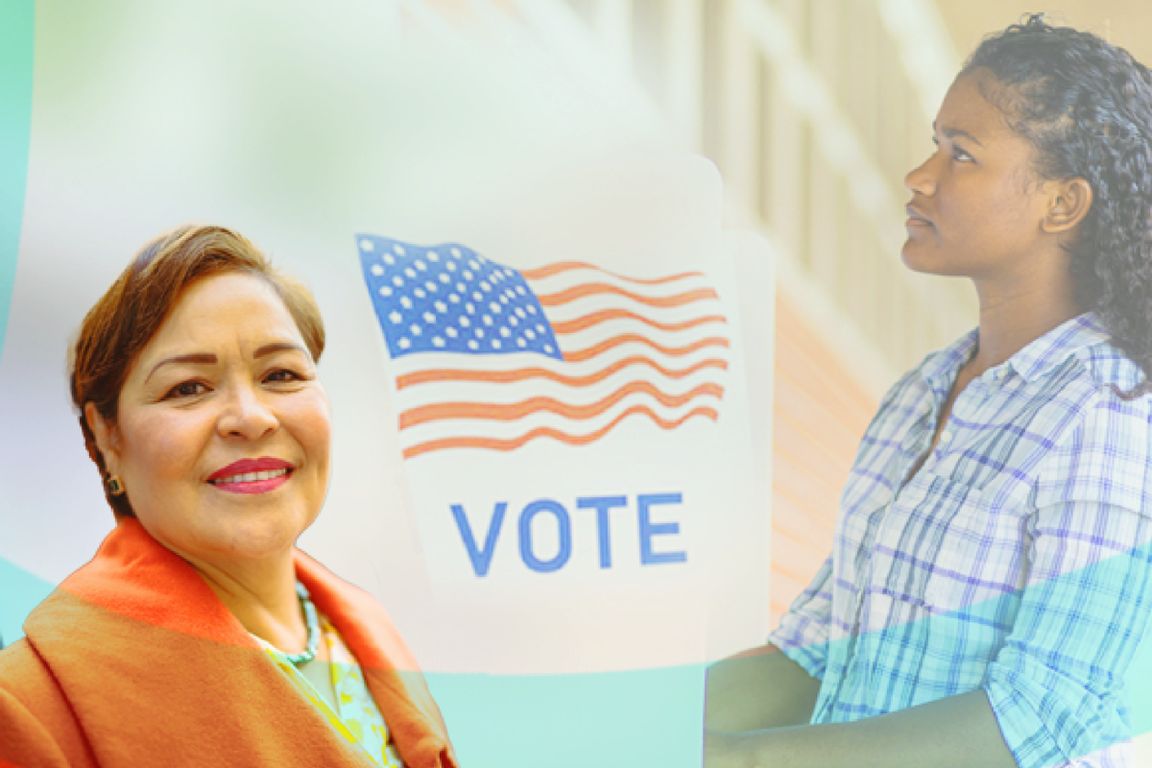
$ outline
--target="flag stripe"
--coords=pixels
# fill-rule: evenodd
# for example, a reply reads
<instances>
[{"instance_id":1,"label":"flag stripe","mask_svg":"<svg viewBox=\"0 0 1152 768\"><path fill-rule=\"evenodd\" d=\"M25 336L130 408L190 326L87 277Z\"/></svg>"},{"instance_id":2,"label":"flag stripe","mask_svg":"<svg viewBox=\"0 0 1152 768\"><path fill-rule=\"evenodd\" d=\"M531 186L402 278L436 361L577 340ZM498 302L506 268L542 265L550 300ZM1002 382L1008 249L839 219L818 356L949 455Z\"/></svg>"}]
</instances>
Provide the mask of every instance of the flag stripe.
<instances>
[{"instance_id":1,"label":"flag stripe","mask_svg":"<svg viewBox=\"0 0 1152 768\"><path fill-rule=\"evenodd\" d=\"M431 421L454 419L474 419L504 421L513 421L543 411L557 414L572 420L586 420L602 413L629 395L639 393L647 394L666 406L674 407L683 405L699 397L709 396L722 398L723 388L713 383L702 384L685 393L674 395L663 392L646 381L633 381L595 402L581 405L575 405L547 397L534 397L516 403L498 404L479 402L448 402L422 406L405 411L399 417L401 429Z\"/></svg>"},{"instance_id":2,"label":"flag stripe","mask_svg":"<svg viewBox=\"0 0 1152 768\"><path fill-rule=\"evenodd\" d=\"M550 438L569 445L585 445L596 441L612 430L627 417L643 414L664 430L673 430L691 418L702 417L715 421L720 417L716 408L706 407L697 408L674 420L663 419L647 406L635 406L626 410L602 428L584 435L575 435L552 428L539 428L512 439L501 440L487 437L453 437L419 443L403 449L403 456L407 459L434 451L455 448L478 448L505 452L514 450L535 439Z\"/></svg>"},{"instance_id":3,"label":"flag stripe","mask_svg":"<svg viewBox=\"0 0 1152 768\"><path fill-rule=\"evenodd\" d=\"M666 296L648 296L629 291L608 283L582 283L554 294L538 294L537 298L540 304L546 308L562 305L584 297L605 294L613 294L627 298L650 307L677 307L701 301L718 299L715 289L702 288Z\"/></svg>"},{"instance_id":4,"label":"flag stripe","mask_svg":"<svg viewBox=\"0 0 1152 768\"><path fill-rule=\"evenodd\" d=\"M600 355L607 351L623 345L633 343L649 347L667 355L676 357L687 355L698 350L711 347L721 347L726 348L730 346L729 340L724 337L708 337L680 347L670 347L658 344L647 337L636 334L622 334L587 348L570 352L564 352L564 361L569 362L581 362Z\"/></svg>"},{"instance_id":5,"label":"flag stripe","mask_svg":"<svg viewBox=\"0 0 1152 768\"><path fill-rule=\"evenodd\" d=\"M644 366L661 373L664 377L675 380L681 379L708 368L727 370L728 361L717 358L708 358L686 368L678 369L668 368L647 357L631 356L616 361L605 368L584 376L565 375L552 370L540 367L523 368L505 371L454 369L422 369L397 376L397 388L401 389L426 383L441 383L445 381L468 382L512 383L534 379L545 379L575 387L585 387L599 382L630 366Z\"/></svg>"},{"instance_id":6,"label":"flag stripe","mask_svg":"<svg viewBox=\"0 0 1152 768\"><path fill-rule=\"evenodd\" d=\"M658 278L639 278L621 275L601 268L589 263L569 261L561 262L534 269L520 270L520 274L529 280L538 280L575 270L590 270L628 282L644 285L659 285L694 277L704 277L702 272L686 272Z\"/></svg>"},{"instance_id":7,"label":"flag stripe","mask_svg":"<svg viewBox=\"0 0 1152 768\"><path fill-rule=\"evenodd\" d=\"M670 332L684 330L712 323L727 323L726 317L718 314L706 315L683 321L671 323L659 322L634 312L622 309L613 309L596 312L568 321L552 322L553 329L557 336L571 334L603 323L621 319L634 320L653 328Z\"/></svg>"}]
</instances>

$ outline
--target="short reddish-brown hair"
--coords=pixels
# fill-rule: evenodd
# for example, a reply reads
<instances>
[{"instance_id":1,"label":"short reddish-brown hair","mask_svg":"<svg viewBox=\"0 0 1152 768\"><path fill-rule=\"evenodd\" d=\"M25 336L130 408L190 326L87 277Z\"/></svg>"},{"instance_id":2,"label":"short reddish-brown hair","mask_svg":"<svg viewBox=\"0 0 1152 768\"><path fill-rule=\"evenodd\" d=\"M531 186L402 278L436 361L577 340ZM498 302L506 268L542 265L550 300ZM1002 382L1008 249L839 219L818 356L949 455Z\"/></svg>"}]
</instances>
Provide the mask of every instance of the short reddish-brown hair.
<instances>
[{"instance_id":1,"label":"short reddish-brown hair","mask_svg":"<svg viewBox=\"0 0 1152 768\"><path fill-rule=\"evenodd\" d=\"M314 360L318 362L325 346L325 332L320 312L310 292L303 285L276 271L266 257L244 236L219 226L185 226L160 236L145 245L84 318L70 358L70 386L73 403L77 407L86 448L105 481L108 469L83 412L86 403L91 402L104 420L115 423L121 389L142 348L150 341L178 302L184 291L193 283L208 276L237 271L261 277L277 292L293 319ZM105 483L105 496L116 515L134 516L126 495L112 496Z\"/></svg>"}]
</instances>

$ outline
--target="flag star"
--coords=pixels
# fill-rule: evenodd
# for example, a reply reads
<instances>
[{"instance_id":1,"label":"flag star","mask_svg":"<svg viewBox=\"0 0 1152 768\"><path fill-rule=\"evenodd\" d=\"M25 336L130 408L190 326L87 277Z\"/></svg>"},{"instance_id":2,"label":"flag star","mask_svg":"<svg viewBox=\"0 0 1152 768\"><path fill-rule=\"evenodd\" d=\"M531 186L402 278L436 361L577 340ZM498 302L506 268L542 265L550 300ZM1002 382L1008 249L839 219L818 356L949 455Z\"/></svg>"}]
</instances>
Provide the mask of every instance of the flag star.
<instances>
[{"instance_id":1,"label":"flag star","mask_svg":"<svg viewBox=\"0 0 1152 768\"><path fill-rule=\"evenodd\" d=\"M420 288L416 288L413 292L414 297L422 299L425 298L427 294L424 290Z\"/></svg>"},{"instance_id":2,"label":"flag star","mask_svg":"<svg viewBox=\"0 0 1152 768\"><path fill-rule=\"evenodd\" d=\"M436 319L435 315L431 312L425 312L422 316L426 323L432 324Z\"/></svg>"},{"instance_id":3,"label":"flag star","mask_svg":"<svg viewBox=\"0 0 1152 768\"><path fill-rule=\"evenodd\" d=\"M434 303L434 307L438 313L443 313L447 311L447 305L442 301L437 301Z\"/></svg>"},{"instance_id":4,"label":"flag star","mask_svg":"<svg viewBox=\"0 0 1152 768\"><path fill-rule=\"evenodd\" d=\"M462 274L465 280L472 280L474 276L470 270L464 270Z\"/></svg>"},{"instance_id":5,"label":"flag star","mask_svg":"<svg viewBox=\"0 0 1152 768\"><path fill-rule=\"evenodd\" d=\"M398 342L398 346L402 349L407 349L411 347L411 341L406 338L401 338Z\"/></svg>"},{"instance_id":6,"label":"flag star","mask_svg":"<svg viewBox=\"0 0 1152 768\"><path fill-rule=\"evenodd\" d=\"M429 250L426 255L428 259L432 262L439 262L440 258L438 252L431 250Z\"/></svg>"},{"instance_id":7,"label":"flag star","mask_svg":"<svg viewBox=\"0 0 1152 768\"><path fill-rule=\"evenodd\" d=\"M430 280L425 283L425 287L429 292L434 292L438 290L436 283Z\"/></svg>"},{"instance_id":8,"label":"flag star","mask_svg":"<svg viewBox=\"0 0 1152 768\"><path fill-rule=\"evenodd\" d=\"M481 290L485 292L489 292L492 287L490 283L486 280L482 280L480 283Z\"/></svg>"},{"instance_id":9,"label":"flag star","mask_svg":"<svg viewBox=\"0 0 1152 768\"><path fill-rule=\"evenodd\" d=\"M410 333L414 336L418 336L421 335L422 331L421 327L417 324L414 323L409 326Z\"/></svg>"},{"instance_id":10,"label":"flag star","mask_svg":"<svg viewBox=\"0 0 1152 768\"><path fill-rule=\"evenodd\" d=\"M405 275L411 279L416 278L416 272L412 267L407 267L404 271Z\"/></svg>"},{"instance_id":11,"label":"flag star","mask_svg":"<svg viewBox=\"0 0 1152 768\"><path fill-rule=\"evenodd\" d=\"M527 292L524 286L516 286L516 293L517 293L522 296L526 295Z\"/></svg>"},{"instance_id":12,"label":"flag star","mask_svg":"<svg viewBox=\"0 0 1152 768\"><path fill-rule=\"evenodd\" d=\"M396 275L398 276L393 277L392 282L396 287L401 287L404 283L403 277Z\"/></svg>"},{"instance_id":13,"label":"flag star","mask_svg":"<svg viewBox=\"0 0 1152 768\"><path fill-rule=\"evenodd\" d=\"M482 338L486 335L484 329L480 328L475 328L474 331L474 335L478 338Z\"/></svg>"},{"instance_id":14,"label":"flag star","mask_svg":"<svg viewBox=\"0 0 1152 768\"><path fill-rule=\"evenodd\" d=\"M545 328L543 324L537 323L536 328L537 332L542 334L545 333Z\"/></svg>"},{"instance_id":15,"label":"flag star","mask_svg":"<svg viewBox=\"0 0 1152 768\"><path fill-rule=\"evenodd\" d=\"M489 315L485 315L481 318L485 326L493 326L493 318Z\"/></svg>"},{"instance_id":16,"label":"flag star","mask_svg":"<svg viewBox=\"0 0 1152 768\"><path fill-rule=\"evenodd\" d=\"M448 284L451 280L450 276L446 273L442 273L437 277L441 283Z\"/></svg>"},{"instance_id":17,"label":"flag star","mask_svg":"<svg viewBox=\"0 0 1152 768\"><path fill-rule=\"evenodd\" d=\"M456 338L458 335L458 331L453 327L448 327L445 331L446 335L452 338Z\"/></svg>"},{"instance_id":18,"label":"flag star","mask_svg":"<svg viewBox=\"0 0 1152 768\"><path fill-rule=\"evenodd\" d=\"M458 322L460 326L465 328L470 327L471 323L470 319L466 316L461 316Z\"/></svg>"},{"instance_id":19,"label":"flag star","mask_svg":"<svg viewBox=\"0 0 1152 768\"><path fill-rule=\"evenodd\" d=\"M449 301L454 304L459 303L460 298L457 294L453 293L448 296Z\"/></svg>"},{"instance_id":20,"label":"flag star","mask_svg":"<svg viewBox=\"0 0 1152 768\"><path fill-rule=\"evenodd\" d=\"M499 332L502 337L507 338L511 337L511 331L506 327L501 327Z\"/></svg>"},{"instance_id":21,"label":"flag star","mask_svg":"<svg viewBox=\"0 0 1152 768\"><path fill-rule=\"evenodd\" d=\"M390 254L386 254L381 257L383 261L390 266L395 264L395 258Z\"/></svg>"},{"instance_id":22,"label":"flag star","mask_svg":"<svg viewBox=\"0 0 1152 768\"><path fill-rule=\"evenodd\" d=\"M500 303L506 305L510 302L508 301L510 300L508 296L505 295L500 297Z\"/></svg>"},{"instance_id":23,"label":"flag star","mask_svg":"<svg viewBox=\"0 0 1152 768\"><path fill-rule=\"evenodd\" d=\"M450 261L446 263L445 267L447 271L452 272L456 271L457 267L455 262Z\"/></svg>"},{"instance_id":24,"label":"flag star","mask_svg":"<svg viewBox=\"0 0 1152 768\"><path fill-rule=\"evenodd\" d=\"M515 314L520 318L525 318L526 314L525 310L518 306L515 310Z\"/></svg>"},{"instance_id":25,"label":"flag star","mask_svg":"<svg viewBox=\"0 0 1152 768\"><path fill-rule=\"evenodd\" d=\"M462 282L458 282L455 287L457 291L463 295L466 291L466 285Z\"/></svg>"},{"instance_id":26,"label":"flag star","mask_svg":"<svg viewBox=\"0 0 1152 768\"><path fill-rule=\"evenodd\" d=\"M370 252L374 250L374 243L367 239L361 239L360 244L361 249L364 251Z\"/></svg>"},{"instance_id":27,"label":"flag star","mask_svg":"<svg viewBox=\"0 0 1152 768\"><path fill-rule=\"evenodd\" d=\"M530 340L534 340L536 335L533 330L529 329L524 332L525 337Z\"/></svg>"},{"instance_id":28,"label":"flag star","mask_svg":"<svg viewBox=\"0 0 1152 768\"><path fill-rule=\"evenodd\" d=\"M514 298L517 292L511 287L504 290L503 295L509 298Z\"/></svg>"},{"instance_id":29,"label":"flag star","mask_svg":"<svg viewBox=\"0 0 1152 768\"><path fill-rule=\"evenodd\" d=\"M483 300L483 294L478 291L474 291L471 295L474 300L478 302Z\"/></svg>"},{"instance_id":30,"label":"flag star","mask_svg":"<svg viewBox=\"0 0 1152 768\"><path fill-rule=\"evenodd\" d=\"M476 340L468 340L467 345L470 349L474 350L478 349L479 345Z\"/></svg>"},{"instance_id":31,"label":"flag star","mask_svg":"<svg viewBox=\"0 0 1152 768\"><path fill-rule=\"evenodd\" d=\"M426 263L422 260L417 259L414 264L415 268L420 271L426 271L427 267Z\"/></svg>"},{"instance_id":32,"label":"flag star","mask_svg":"<svg viewBox=\"0 0 1152 768\"><path fill-rule=\"evenodd\" d=\"M412 302L410 298L406 296L402 296L399 301L401 305L404 309L412 309Z\"/></svg>"},{"instance_id":33,"label":"flag star","mask_svg":"<svg viewBox=\"0 0 1152 768\"><path fill-rule=\"evenodd\" d=\"M516 340L519 347L524 348L528 345L524 338L520 338Z\"/></svg>"},{"instance_id":34,"label":"flag star","mask_svg":"<svg viewBox=\"0 0 1152 768\"><path fill-rule=\"evenodd\" d=\"M466 302L465 309L468 314L474 314L476 310L475 305L470 302Z\"/></svg>"},{"instance_id":35,"label":"flag star","mask_svg":"<svg viewBox=\"0 0 1152 768\"><path fill-rule=\"evenodd\" d=\"M396 311L392 311L388 316L391 323L395 324L399 324L403 319L401 313Z\"/></svg>"},{"instance_id":36,"label":"flag star","mask_svg":"<svg viewBox=\"0 0 1152 768\"><path fill-rule=\"evenodd\" d=\"M389 286L385 285L380 287L378 291L381 296L388 297L393 295L393 289Z\"/></svg>"},{"instance_id":37,"label":"flag star","mask_svg":"<svg viewBox=\"0 0 1152 768\"><path fill-rule=\"evenodd\" d=\"M450 249L452 257L459 259L461 256L461 252L459 248L455 247Z\"/></svg>"},{"instance_id":38,"label":"flag star","mask_svg":"<svg viewBox=\"0 0 1152 768\"><path fill-rule=\"evenodd\" d=\"M384 270L379 264L373 264L370 269L373 275L378 277L384 274Z\"/></svg>"},{"instance_id":39,"label":"flag star","mask_svg":"<svg viewBox=\"0 0 1152 768\"><path fill-rule=\"evenodd\" d=\"M438 336L433 338L432 342L435 347L441 348L445 346L445 340Z\"/></svg>"},{"instance_id":40,"label":"flag star","mask_svg":"<svg viewBox=\"0 0 1152 768\"><path fill-rule=\"evenodd\" d=\"M404 255L406 251L403 245L397 243L393 245L393 249L396 253L400 255Z\"/></svg>"},{"instance_id":41,"label":"flag star","mask_svg":"<svg viewBox=\"0 0 1152 768\"><path fill-rule=\"evenodd\" d=\"M530 305L526 308L530 315L531 314L537 314L537 310L535 306L534 305Z\"/></svg>"},{"instance_id":42,"label":"flag star","mask_svg":"<svg viewBox=\"0 0 1152 768\"><path fill-rule=\"evenodd\" d=\"M495 302L490 302L488 306L491 311L498 314L501 310L499 303Z\"/></svg>"},{"instance_id":43,"label":"flag star","mask_svg":"<svg viewBox=\"0 0 1152 768\"><path fill-rule=\"evenodd\" d=\"M493 349L500 349L501 347L501 342L497 339L495 339L491 341L491 345Z\"/></svg>"},{"instance_id":44,"label":"flag star","mask_svg":"<svg viewBox=\"0 0 1152 768\"><path fill-rule=\"evenodd\" d=\"M517 326L519 323L519 319L516 315L511 315L508 319L509 324L513 327Z\"/></svg>"},{"instance_id":45,"label":"flag star","mask_svg":"<svg viewBox=\"0 0 1152 768\"><path fill-rule=\"evenodd\" d=\"M549 344L545 344L544 347L544 351L548 353L550 353L553 351L553 347Z\"/></svg>"},{"instance_id":46,"label":"flag star","mask_svg":"<svg viewBox=\"0 0 1152 768\"><path fill-rule=\"evenodd\" d=\"M474 270L479 268L479 265L476 260L473 259L468 261L468 265Z\"/></svg>"}]
</instances>

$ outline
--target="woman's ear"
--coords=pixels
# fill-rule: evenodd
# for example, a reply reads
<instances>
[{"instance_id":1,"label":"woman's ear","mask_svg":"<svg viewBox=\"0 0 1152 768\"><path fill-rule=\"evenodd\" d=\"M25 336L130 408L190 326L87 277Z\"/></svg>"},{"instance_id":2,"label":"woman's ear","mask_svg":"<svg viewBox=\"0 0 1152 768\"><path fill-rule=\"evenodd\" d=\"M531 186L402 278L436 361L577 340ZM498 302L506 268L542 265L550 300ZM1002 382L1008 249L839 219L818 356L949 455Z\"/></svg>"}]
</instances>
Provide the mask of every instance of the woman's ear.
<instances>
[{"instance_id":1,"label":"woman's ear","mask_svg":"<svg viewBox=\"0 0 1152 768\"><path fill-rule=\"evenodd\" d=\"M107 420L101 415L93 402L86 402L83 410L85 420L95 439L96 445L104 459L105 469L109 474L117 474L117 467L120 459L119 452L119 434L114 423Z\"/></svg>"},{"instance_id":2,"label":"woman's ear","mask_svg":"<svg viewBox=\"0 0 1152 768\"><path fill-rule=\"evenodd\" d=\"M1054 180L1050 182L1049 206L1041 225L1043 231L1054 234L1069 232L1079 225L1091 208L1093 197L1091 185L1084 178L1074 177L1068 179Z\"/></svg>"}]
</instances>

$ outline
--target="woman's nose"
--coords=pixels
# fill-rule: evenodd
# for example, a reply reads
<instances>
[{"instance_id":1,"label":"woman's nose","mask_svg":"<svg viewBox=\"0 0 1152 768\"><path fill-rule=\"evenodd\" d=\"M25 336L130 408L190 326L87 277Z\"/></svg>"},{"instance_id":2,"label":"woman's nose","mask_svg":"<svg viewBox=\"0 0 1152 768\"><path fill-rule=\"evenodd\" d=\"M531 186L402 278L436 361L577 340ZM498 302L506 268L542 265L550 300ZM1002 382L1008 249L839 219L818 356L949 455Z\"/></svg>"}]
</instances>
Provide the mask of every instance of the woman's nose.
<instances>
[{"instance_id":1,"label":"woman's nose","mask_svg":"<svg viewBox=\"0 0 1152 768\"><path fill-rule=\"evenodd\" d=\"M256 387L249 385L231 386L226 395L226 402L218 420L218 431L222 437L240 436L250 440L257 440L278 427L278 419L273 411L265 401L266 394L259 391Z\"/></svg>"},{"instance_id":2,"label":"woman's nose","mask_svg":"<svg viewBox=\"0 0 1152 768\"><path fill-rule=\"evenodd\" d=\"M931 196L936 190L936 180L934 164L934 160L939 153L933 153L923 162L908 172L904 179L904 185L911 192L925 196Z\"/></svg>"}]
</instances>

